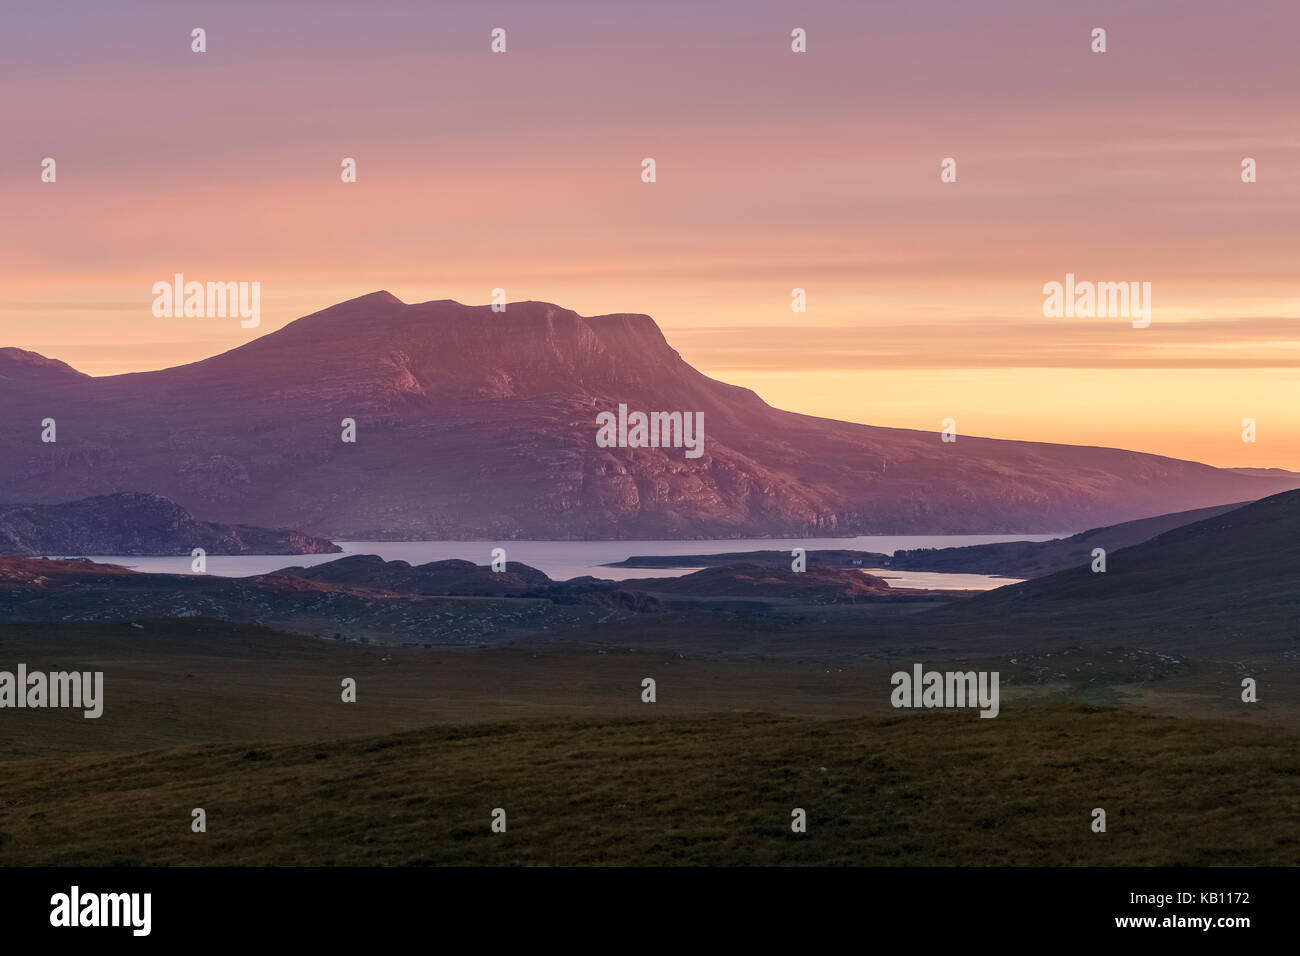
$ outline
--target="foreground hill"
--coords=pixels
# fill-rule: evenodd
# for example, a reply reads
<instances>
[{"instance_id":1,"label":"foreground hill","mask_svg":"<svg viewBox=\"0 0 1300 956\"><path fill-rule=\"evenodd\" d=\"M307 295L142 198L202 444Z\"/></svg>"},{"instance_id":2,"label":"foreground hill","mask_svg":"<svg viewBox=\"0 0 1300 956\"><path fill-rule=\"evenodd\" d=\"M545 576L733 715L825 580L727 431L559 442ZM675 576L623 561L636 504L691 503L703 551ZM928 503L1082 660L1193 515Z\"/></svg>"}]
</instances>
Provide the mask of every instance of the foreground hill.
<instances>
[{"instance_id":1,"label":"foreground hill","mask_svg":"<svg viewBox=\"0 0 1300 956\"><path fill-rule=\"evenodd\" d=\"M175 503L157 494L118 493L58 504L0 506L0 555L188 555L197 547L212 555L322 554L343 550L330 541L296 531L199 521Z\"/></svg>"},{"instance_id":2,"label":"foreground hill","mask_svg":"<svg viewBox=\"0 0 1300 956\"><path fill-rule=\"evenodd\" d=\"M936 549L897 550L883 567L901 570L953 573L979 573L1025 578L1039 577L1062 570L1090 565L1094 548L1101 548L1109 553L1150 539L1171 529L1226 513L1240 507L1242 502L1159 516L1086 531L1067 538L1039 542L1019 541Z\"/></svg>"},{"instance_id":3,"label":"foreground hill","mask_svg":"<svg viewBox=\"0 0 1300 956\"><path fill-rule=\"evenodd\" d=\"M1295 620L1300 604L1300 493L1288 491L1167 532L1135 546L1108 553L1105 573L1093 573L1088 564L987 592L968 601L925 615L932 627L962 622L980 630L1014 627L1034 632L1063 625L1100 634L1121 630L1144 633L1167 646L1218 648L1224 657L1267 648L1292 653L1300 644Z\"/></svg>"},{"instance_id":4,"label":"foreground hill","mask_svg":"<svg viewBox=\"0 0 1300 956\"><path fill-rule=\"evenodd\" d=\"M0 351L0 485L11 498L50 503L131 488L166 495L201 517L302 528L339 538L657 538L876 533L1055 532L1252 499L1300 486L1300 475L1245 474L1138 452L967 437L946 444L934 433L851 424L775 410L750 391L709 379L685 362L645 314L586 316L541 301L512 303L503 314L446 300L409 305L382 291L338 304L214 358L159 371L90 379L57 362L14 349ZM684 448L597 447L597 416L622 404L631 411L703 414L703 454L689 459ZM46 417L57 421L57 442L39 440ZM356 443L341 441L343 419L356 421Z\"/></svg>"}]
</instances>

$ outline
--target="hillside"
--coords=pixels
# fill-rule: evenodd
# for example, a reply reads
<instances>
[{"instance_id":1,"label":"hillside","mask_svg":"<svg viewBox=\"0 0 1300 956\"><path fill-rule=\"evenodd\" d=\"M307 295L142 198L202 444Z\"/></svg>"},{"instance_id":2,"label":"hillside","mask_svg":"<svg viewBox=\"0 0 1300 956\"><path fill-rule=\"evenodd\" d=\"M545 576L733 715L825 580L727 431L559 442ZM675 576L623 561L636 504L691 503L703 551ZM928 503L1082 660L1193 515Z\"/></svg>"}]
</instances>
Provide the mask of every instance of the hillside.
<instances>
[{"instance_id":1,"label":"hillside","mask_svg":"<svg viewBox=\"0 0 1300 956\"><path fill-rule=\"evenodd\" d=\"M900 570L958 573L996 574L1009 577L1032 578L1091 563L1093 550L1100 547L1108 553L1140 543L1174 528L1226 513L1240 507L1242 502L1153 517L1085 531L1067 538L1044 541L1019 541L936 549L897 550L884 566Z\"/></svg>"},{"instance_id":2,"label":"hillside","mask_svg":"<svg viewBox=\"0 0 1300 956\"><path fill-rule=\"evenodd\" d=\"M1295 623L1300 598L1300 494L1288 491L1167 532L1135 546L1108 553L1105 573L1093 573L1087 564L981 594L968 601L924 615L929 626L940 627L962 624L980 633L1012 628L1033 633L1068 627L1097 636L1121 632L1145 634L1147 640L1173 648L1218 648L1218 653L1235 657L1267 649L1294 654L1299 642Z\"/></svg>"}]
</instances>

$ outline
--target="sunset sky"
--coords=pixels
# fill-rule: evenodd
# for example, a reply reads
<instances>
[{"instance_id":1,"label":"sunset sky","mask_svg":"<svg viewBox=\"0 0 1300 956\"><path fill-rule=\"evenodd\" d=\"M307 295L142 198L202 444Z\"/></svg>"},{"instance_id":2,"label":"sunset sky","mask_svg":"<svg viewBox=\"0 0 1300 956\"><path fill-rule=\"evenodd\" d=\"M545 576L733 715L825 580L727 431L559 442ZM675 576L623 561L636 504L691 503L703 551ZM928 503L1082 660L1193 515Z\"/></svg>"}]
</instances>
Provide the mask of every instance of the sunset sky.
<instances>
[{"instance_id":1,"label":"sunset sky","mask_svg":"<svg viewBox=\"0 0 1300 956\"><path fill-rule=\"evenodd\" d=\"M0 18L0 345L34 350L96 375L165 367L218 353L341 300L384 288L408 302L447 298L485 304L499 285L511 300L548 300L583 313L648 312L692 365L792 410L862 422L936 430L950 416L962 434L1126 447L1232 466L1300 466L1300 60L1294 49L1300 18L1296 2L826 2L480 3L227 3L48 3L6 7ZM153 318L151 286L179 272L194 280L261 282L262 327L242 330L237 319ZM1070 272L1085 280L1151 282L1153 324L1136 330L1126 318L1045 319L1042 286ZM508 54L489 53L491 28L507 29ZM1107 29L1108 53L1089 52L1092 28ZM957 159L958 182L939 182L942 158ZM807 29L808 53L790 52L792 28ZM357 159L358 183L340 182L342 158ZM808 312L791 312L791 288L807 289ZM642 157L657 160L657 183L640 182ZM1258 161L1258 183L1241 182L1242 158ZM192 28L207 30L207 53L190 52ZM57 183L40 182L42 158L57 160ZM1258 443L1241 442L1241 420L1258 421Z\"/></svg>"}]
</instances>

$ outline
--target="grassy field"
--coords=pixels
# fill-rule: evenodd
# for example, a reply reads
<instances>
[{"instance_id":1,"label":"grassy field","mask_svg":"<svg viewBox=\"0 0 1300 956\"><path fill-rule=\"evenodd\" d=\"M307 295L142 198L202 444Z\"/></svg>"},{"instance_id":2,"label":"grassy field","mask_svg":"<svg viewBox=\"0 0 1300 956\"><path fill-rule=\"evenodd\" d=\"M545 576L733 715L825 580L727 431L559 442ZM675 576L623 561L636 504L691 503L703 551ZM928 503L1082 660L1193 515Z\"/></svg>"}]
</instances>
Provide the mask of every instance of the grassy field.
<instances>
[{"instance_id":1,"label":"grassy field","mask_svg":"<svg viewBox=\"0 0 1300 956\"><path fill-rule=\"evenodd\" d=\"M895 711L886 704L892 653L839 659L693 659L653 647L547 645L471 649L375 648L202 621L111 625L26 625L0 633L0 657L35 668L90 667L106 671L105 712L98 721L67 711L9 710L0 715L0 865L716 864L1107 865L1300 863L1300 737L1288 700L1235 705L1234 674L1211 664L1130 657L1130 653L971 662L1005 668L1001 716L983 721L972 711ZM358 680L359 702L341 704L338 682L347 675ZM658 680L658 703L640 702L641 677ZM790 832L791 809L807 810L808 833ZM1092 808L1107 810L1108 833L1090 832ZM194 807L208 811L208 833L190 832ZM490 832L495 807L507 810L507 833Z\"/></svg>"},{"instance_id":2,"label":"grassy field","mask_svg":"<svg viewBox=\"0 0 1300 956\"><path fill-rule=\"evenodd\" d=\"M1040 706L981 721L971 713L927 712L883 719L810 720L755 714L469 724L354 739L235 747L196 745L132 754L30 758L8 762L0 788L0 862L9 865L823 864L1012 865L1296 864L1300 859L1300 735L1230 722L1198 721L1076 706ZM496 806L507 810L507 833L490 832L490 816ZM1108 833L1090 832L1092 808L1107 809ZM193 807L208 811L208 833L190 832ZM808 833L790 832L791 809L807 810Z\"/></svg>"},{"instance_id":3,"label":"grassy field","mask_svg":"<svg viewBox=\"0 0 1300 956\"><path fill-rule=\"evenodd\" d=\"M1300 730L1300 661L1273 660L1246 668L1230 662L1171 658L1131 648L994 651L971 640L971 655L957 658L948 647L863 641L852 654L806 647L804 654L700 653L693 633L678 642L686 651L657 646L631 630L597 643L547 642L479 648L396 647L341 643L237 624L194 620L130 623L21 624L0 626L0 669L24 662L31 670L102 670L105 675L105 714L85 721L77 711L0 710L0 761L28 756L137 751L195 743L229 743L331 739L397 732L439 724L642 717L641 680L651 676L659 683L655 713L676 715L762 712L801 718L889 717L890 672L919 660L928 666L1000 671L1004 711L1032 701L1065 701L1148 710L1178 716L1242 720L1271 727ZM1242 705L1239 682L1245 672L1260 679L1260 702ZM358 703L340 704L340 682L347 676L358 681Z\"/></svg>"}]
</instances>

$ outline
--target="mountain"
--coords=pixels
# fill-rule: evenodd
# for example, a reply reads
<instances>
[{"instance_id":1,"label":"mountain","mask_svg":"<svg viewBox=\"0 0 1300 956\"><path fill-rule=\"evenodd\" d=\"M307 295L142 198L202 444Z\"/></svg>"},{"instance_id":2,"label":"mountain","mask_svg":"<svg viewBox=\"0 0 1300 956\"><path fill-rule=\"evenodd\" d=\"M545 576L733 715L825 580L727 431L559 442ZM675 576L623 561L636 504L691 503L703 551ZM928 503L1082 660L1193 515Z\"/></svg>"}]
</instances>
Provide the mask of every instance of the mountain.
<instances>
[{"instance_id":1,"label":"mountain","mask_svg":"<svg viewBox=\"0 0 1300 956\"><path fill-rule=\"evenodd\" d=\"M198 521L184 509L164 497L153 494L119 492L60 504L0 506L0 555L188 555L197 547L212 555L318 554L338 552L342 549L332 542L296 531Z\"/></svg>"},{"instance_id":2,"label":"mountain","mask_svg":"<svg viewBox=\"0 0 1300 956\"><path fill-rule=\"evenodd\" d=\"M936 549L898 550L883 567L900 570L958 573L979 573L1025 578L1039 577L1062 570L1091 564L1093 550L1099 547L1108 553L1140 543L1174 528L1220 515L1241 507L1244 502L1158 516L1085 531L1071 537L1044 541L1019 541Z\"/></svg>"},{"instance_id":3,"label":"mountain","mask_svg":"<svg viewBox=\"0 0 1300 956\"><path fill-rule=\"evenodd\" d=\"M12 349L0 351L0 494L9 499L47 503L130 489L165 495L203 519L300 528L339 539L585 539L841 535L876 533L1059 532L1256 498L1300 486L1300 476L1239 474L1191 462L1114 449L960 437L947 444L935 433L845 423L772 409L751 391L707 378L684 361L647 315L621 314L587 317L545 302L512 302L503 314L446 300L409 305L381 291L336 305L211 359L158 371L89 378L49 359ZM689 459L684 448L597 447L597 414L617 411L621 402L631 411L703 413L703 456ZM57 442L40 441L45 418L57 420ZM340 441L344 418L356 421L356 443Z\"/></svg>"},{"instance_id":4,"label":"mountain","mask_svg":"<svg viewBox=\"0 0 1300 956\"><path fill-rule=\"evenodd\" d=\"M1295 655L1297 646L1295 623L1300 597L1300 492L1281 493L1166 532L1142 543L1107 554L1105 573L1094 573L1087 564L981 594L965 602L925 614L922 626L933 628L963 621L980 633L1012 629L1037 635L1067 622L1077 632L1098 636L1122 632L1141 634L1146 641L1184 649L1193 642L1227 656L1268 648Z\"/></svg>"}]
</instances>

